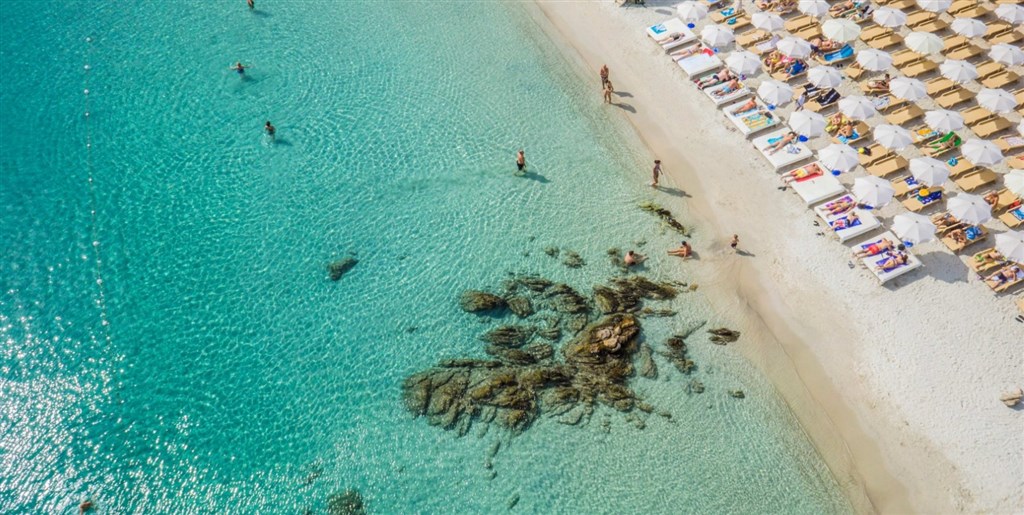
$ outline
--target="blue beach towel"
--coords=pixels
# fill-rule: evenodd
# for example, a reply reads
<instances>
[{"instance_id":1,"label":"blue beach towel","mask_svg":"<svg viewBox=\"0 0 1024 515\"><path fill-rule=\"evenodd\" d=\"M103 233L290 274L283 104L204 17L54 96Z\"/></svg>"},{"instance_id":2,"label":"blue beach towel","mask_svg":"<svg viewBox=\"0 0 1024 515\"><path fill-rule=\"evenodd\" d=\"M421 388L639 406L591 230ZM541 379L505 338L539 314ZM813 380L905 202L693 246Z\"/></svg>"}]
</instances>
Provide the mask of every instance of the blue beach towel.
<instances>
[{"instance_id":1,"label":"blue beach towel","mask_svg":"<svg viewBox=\"0 0 1024 515\"><path fill-rule=\"evenodd\" d=\"M982 234L981 230L976 226L971 226L964 231L965 236L969 240L974 240L980 237Z\"/></svg>"},{"instance_id":2,"label":"blue beach towel","mask_svg":"<svg viewBox=\"0 0 1024 515\"><path fill-rule=\"evenodd\" d=\"M922 197L918 196L918 200L924 205L928 205L931 203L938 201L942 199L942 191L937 191L933 192L926 197Z\"/></svg>"},{"instance_id":3,"label":"blue beach towel","mask_svg":"<svg viewBox=\"0 0 1024 515\"><path fill-rule=\"evenodd\" d=\"M1018 208L1011 211L1011 212L1016 219L1024 221L1024 208Z\"/></svg>"},{"instance_id":4,"label":"blue beach towel","mask_svg":"<svg viewBox=\"0 0 1024 515\"><path fill-rule=\"evenodd\" d=\"M835 224L839 222L848 220L848 217L844 217L831 221L829 221L829 225L836 231L842 230L861 225L862 221L859 218L852 223L847 225L843 227L836 227Z\"/></svg>"},{"instance_id":5,"label":"blue beach towel","mask_svg":"<svg viewBox=\"0 0 1024 515\"><path fill-rule=\"evenodd\" d=\"M831 62L851 57L854 53L853 47L847 44L839 50L828 53L823 56L823 59L827 62Z\"/></svg>"},{"instance_id":6,"label":"blue beach towel","mask_svg":"<svg viewBox=\"0 0 1024 515\"><path fill-rule=\"evenodd\" d=\"M875 261L875 266L879 266L894 254L888 253L881 259ZM889 272L901 266L905 266L907 264L905 263L893 267L881 269L885 272Z\"/></svg>"}]
</instances>

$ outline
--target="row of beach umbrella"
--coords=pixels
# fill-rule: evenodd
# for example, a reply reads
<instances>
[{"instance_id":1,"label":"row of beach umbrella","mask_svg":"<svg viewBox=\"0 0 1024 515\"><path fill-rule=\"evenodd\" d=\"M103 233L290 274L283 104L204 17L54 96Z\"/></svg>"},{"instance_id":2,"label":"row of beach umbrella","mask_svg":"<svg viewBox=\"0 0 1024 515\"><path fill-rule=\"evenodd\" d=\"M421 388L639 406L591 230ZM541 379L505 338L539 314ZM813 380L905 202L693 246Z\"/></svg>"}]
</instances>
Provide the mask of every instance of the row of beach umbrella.
<instances>
[{"instance_id":1,"label":"row of beach umbrella","mask_svg":"<svg viewBox=\"0 0 1024 515\"><path fill-rule=\"evenodd\" d=\"M900 10L887 7L880 7L872 13L873 21L883 27L894 28L901 26L906 22L906 14ZM678 15L685 21L694 23L706 17L709 9L705 3L692 0L687 0L678 5L677 10ZM1021 24L1024 20L1024 7L1012 4L1002 4L997 6L994 12L997 17L1011 24ZM811 17L820 18L829 12L830 4L825 0L800 0L797 5L797 9L802 13ZM760 29L768 31L777 30L782 27L781 18L777 14L760 12L752 16L751 21L754 26ZM918 0L918 5L925 10L938 13L947 11L953 0ZM849 20L841 19L833 19L826 23L833 21L841 22ZM968 37L973 37L985 33L983 31ZM827 35L823 24L823 34ZM846 41L856 38L856 34ZM759 13L766 16L758 17ZM845 41L840 38L836 41Z\"/></svg>"}]
</instances>

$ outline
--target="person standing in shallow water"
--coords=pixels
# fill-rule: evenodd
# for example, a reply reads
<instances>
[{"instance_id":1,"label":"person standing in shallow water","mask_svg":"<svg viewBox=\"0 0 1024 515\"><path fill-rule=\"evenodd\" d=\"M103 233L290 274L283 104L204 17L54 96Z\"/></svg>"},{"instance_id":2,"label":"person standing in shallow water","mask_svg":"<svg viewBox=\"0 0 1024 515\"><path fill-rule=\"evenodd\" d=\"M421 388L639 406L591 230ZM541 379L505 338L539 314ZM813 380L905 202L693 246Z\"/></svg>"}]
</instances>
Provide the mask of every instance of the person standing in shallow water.
<instances>
[{"instance_id":1,"label":"person standing in shallow water","mask_svg":"<svg viewBox=\"0 0 1024 515\"><path fill-rule=\"evenodd\" d=\"M265 131L266 133L272 140L275 139L276 133L276 128L272 125L270 121L268 120L265 124Z\"/></svg>"},{"instance_id":2,"label":"person standing in shallow water","mask_svg":"<svg viewBox=\"0 0 1024 515\"><path fill-rule=\"evenodd\" d=\"M516 157L517 173L518 175L522 175L524 173L526 164L525 159L525 155L523 150L519 150Z\"/></svg>"},{"instance_id":3,"label":"person standing in shallow water","mask_svg":"<svg viewBox=\"0 0 1024 515\"><path fill-rule=\"evenodd\" d=\"M653 179L651 186L657 188L660 175L662 174L661 161L656 159L654 162L654 167L652 171Z\"/></svg>"},{"instance_id":4,"label":"person standing in shallow water","mask_svg":"<svg viewBox=\"0 0 1024 515\"><path fill-rule=\"evenodd\" d=\"M611 84L610 80L605 82L604 90L603 91L604 102L608 104L612 104L612 94L614 91L612 83Z\"/></svg>"},{"instance_id":5,"label":"person standing in shallow water","mask_svg":"<svg viewBox=\"0 0 1024 515\"><path fill-rule=\"evenodd\" d=\"M605 88L609 80L609 76L610 72L607 65L602 65L599 72L601 80L602 88Z\"/></svg>"},{"instance_id":6,"label":"person standing in shallow water","mask_svg":"<svg viewBox=\"0 0 1024 515\"><path fill-rule=\"evenodd\" d=\"M247 4L250 10L254 10L255 4L254 5L254 0L246 0L247 2Z\"/></svg>"}]
</instances>

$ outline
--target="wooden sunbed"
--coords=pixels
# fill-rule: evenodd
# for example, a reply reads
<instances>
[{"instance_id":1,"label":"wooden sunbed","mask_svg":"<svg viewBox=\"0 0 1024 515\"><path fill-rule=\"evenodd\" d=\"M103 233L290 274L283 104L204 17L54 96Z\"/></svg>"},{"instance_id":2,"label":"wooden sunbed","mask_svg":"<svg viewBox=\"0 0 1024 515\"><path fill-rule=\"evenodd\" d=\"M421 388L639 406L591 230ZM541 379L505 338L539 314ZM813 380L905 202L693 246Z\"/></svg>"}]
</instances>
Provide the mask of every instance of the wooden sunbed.
<instances>
[{"instance_id":1,"label":"wooden sunbed","mask_svg":"<svg viewBox=\"0 0 1024 515\"><path fill-rule=\"evenodd\" d=\"M934 101L940 106L944 108L949 108L971 100L975 97L975 93L960 86L956 86L955 88L949 90L934 98Z\"/></svg>"},{"instance_id":2,"label":"wooden sunbed","mask_svg":"<svg viewBox=\"0 0 1024 515\"><path fill-rule=\"evenodd\" d=\"M987 24L988 28L983 38L991 42L990 40L1013 30L1013 26L1007 22L1003 21L998 21Z\"/></svg>"},{"instance_id":3,"label":"wooden sunbed","mask_svg":"<svg viewBox=\"0 0 1024 515\"><path fill-rule=\"evenodd\" d=\"M963 143L962 139L960 143L953 147L943 147L935 149L929 144L924 145L919 148L923 155L930 157L936 158L943 155L951 152L959 148Z\"/></svg>"},{"instance_id":4,"label":"wooden sunbed","mask_svg":"<svg viewBox=\"0 0 1024 515\"><path fill-rule=\"evenodd\" d=\"M781 70L772 74L771 73L771 77L776 80L783 82L787 82L796 78L806 76L808 68L806 67L799 73L795 75L791 75L787 74L785 70Z\"/></svg>"},{"instance_id":5,"label":"wooden sunbed","mask_svg":"<svg viewBox=\"0 0 1024 515\"><path fill-rule=\"evenodd\" d=\"M957 35L945 39L945 46L943 53L948 59L967 60L976 56L984 52L981 48L974 44L967 38L963 36ZM929 30L929 32L935 32L935 30Z\"/></svg>"},{"instance_id":6,"label":"wooden sunbed","mask_svg":"<svg viewBox=\"0 0 1024 515\"><path fill-rule=\"evenodd\" d=\"M925 81L926 91L929 96L935 96L944 92L960 86L949 79L944 77L938 77L936 78Z\"/></svg>"},{"instance_id":7,"label":"wooden sunbed","mask_svg":"<svg viewBox=\"0 0 1024 515\"><path fill-rule=\"evenodd\" d=\"M1011 207L1009 206L1020 205L1016 203L1021 202L1021 198L1006 188L1004 188L998 191L998 196L996 204L993 208L993 212L998 212L1005 211Z\"/></svg>"},{"instance_id":8,"label":"wooden sunbed","mask_svg":"<svg viewBox=\"0 0 1024 515\"><path fill-rule=\"evenodd\" d=\"M995 114L980 106L976 106L960 112L965 124L969 126L985 121L996 116Z\"/></svg>"},{"instance_id":9,"label":"wooden sunbed","mask_svg":"<svg viewBox=\"0 0 1024 515\"><path fill-rule=\"evenodd\" d=\"M745 32L737 36L735 40L736 44L742 47L752 46L767 40L771 38L771 33L763 30L756 29L754 30Z\"/></svg>"},{"instance_id":10,"label":"wooden sunbed","mask_svg":"<svg viewBox=\"0 0 1024 515\"><path fill-rule=\"evenodd\" d=\"M986 38L990 44L1015 44L1024 39L1024 31L1017 29L1012 29L990 38Z\"/></svg>"},{"instance_id":11,"label":"wooden sunbed","mask_svg":"<svg viewBox=\"0 0 1024 515\"><path fill-rule=\"evenodd\" d=\"M893 188L895 197L904 197L909 194L918 190L922 186L918 184L911 185L907 183L908 179L912 179L911 175L905 175L892 180L891 184Z\"/></svg>"},{"instance_id":12,"label":"wooden sunbed","mask_svg":"<svg viewBox=\"0 0 1024 515\"><path fill-rule=\"evenodd\" d=\"M874 38L865 42L870 47L881 50L903 43L903 37L897 33L890 30L886 35Z\"/></svg>"},{"instance_id":13,"label":"wooden sunbed","mask_svg":"<svg viewBox=\"0 0 1024 515\"><path fill-rule=\"evenodd\" d=\"M871 129L865 122L861 121L854 125L854 131L858 136L857 138L848 140L844 143L851 145L864 139L871 133ZM843 143L838 137L838 135L833 135L831 139L835 143Z\"/></svg>"},{"instance_id":14,"label":"wooden sunbed","mask_svg":"<svg viewBox=\"0 0 1024 515\"><path fill-rule=\"evenodd\" d=\"M916 27L937 19L939 14L922 10L908 15L904 24L907 27L913 30L917 30Z\"/></svg>"},{"instance_id":15,"label":"wooden sunbed","mask_svg":"<svg viewBox=\"0 0 1024 515\"><path fill-rule=\"evenodd\" d=\"M854 59L855 55L853 52L849 56L837 59L830 61L826 61L823 54L818 54L814 56L814 60L820 64L826 66L833 66L839 63L842 63Z\"/></svg>"},{"instance_id":16,"label":"wooden sunbed","mask_svg":"<svg viewBox=\"0 0 1024 515\"><path fill-rule=\"evenodd\" d=\"M927 204L922 204L918 196L915 195L901 201L901 204L907 209L913 212L919 212L929 207L936 205L944 204L945 198ZM943 191L941 187L937 188L928 188L932 192L939 192Z\"/></svg>"},{"instance_id":17,"label":"wooden sunbed","mask_svg":"<svg viewBox=\"0 0 1024 515\"><path fill-rule=\"evenodd\" d=\"M1024 153L1014 154L1016 155L1007 156L1006 161L1009 168L1014 169L1024 169Z\"/></svg>"},{"instance_id":18,"label":"wooden sunbed","mask_svg":"<svg viewBox=\"0 0 1024 515\"><path fill-rule=\"evenodd\" d=\"M908 104L896 110L885 116L886 121L890 124L895 125L901 125L923 116L924 112L916 103L909 103Z\"/></svg>"},{"instance_id":19,"label":"wooden sunbed","mask_svg":"<svg viewBox=\"0 0 1024 515\"><path fill-rule=\"evenodd\" d=\"M1009 137L1005 136L992 141L1004 154L1020 148L1024 148L1024 137L1015 136Z\"/></svg>"},{"instance_id":20,"label":"wooden sunbed","mask_svg":"<svg viewBox=\"0 0 1024 515\"><path fill-rule=\"evenodd\" d=\"M1013 92L1015 100L1017 101L1017 107L1020 108L1024 108L1024 88L1020 88ZM1019 113L1022 109L1018 109Z\"/></svg>"},{"instance_id":21,"label":"wooden sunbed","mask_svg":"<svg viewBox=\"0 0 1024 515\"><path fill-rule=\"evenodd\" d=\"M920 61L898 68L905 76L913 78L933 71L938 68L938 64L932 60L926 59L921 59Z\"/></svg>"},{"instance_id":22,"label":"wooden sunbed","mask_svg":"<svg viewBox=\"0 0 1024 515\"><path fill-rule=\"evenodd\" d=\"M970 269L976 273L980 273L1003 265L1004 261L1001 255L999 259L989 261L984 258L987 254L994 253L999 254L993 246L989 248L976 253L968 259L967 264Z\"/></svg>"},{"instance_id":23,"label":"wooden sunbed","mask_svg":"<svg viewBox=\"0 0 1024 515\"><path fill-rule=\"evenodd\" d=\"M878 2L879 4L909 13L910 11L918 8L915 0L892 0L887 2Z\"/></svg>"},{"instance_id":24,"label":"wooden sunbed","mask_svg":"<svg viewBox=\"0 0 1024 515\"><path fill-rule=\"evenodd\" d=\"M925 58L920 54L916 53L908 49L907 49L891 54L893 67L900 68L917 62Z\"/></svg>"},{"instance_id":25,"label":"wooden sunbed","mask_svg":"<svg viewBox=\"0 0 1024 515\"><path fill-rule=\"evenodd\" d=\"M794 36L808 41L816 37L822 37L821 26L816 23L806 27L798 31L793 33Z\"/></svg>"},{"instance_id":26,"label":"wooden sunbed","mask_svg":"<svg viewBox=\"0 0 1024 515\"><path fill-rule=\"evenodd\" d=\"M949 178L956 178L971 172L978 170L978 167L961 156L957 158L955 165L951 165L947 162L947 166L950 170Z\"/></svg>"},{"instance_id":27,"label":"wooden sunbed","mask_svg":"<svg viewBox=\"0 0 1024 515\"><path fill-rule=\"evenodd\" d=\"M784 22L784 26L785 30L792 33L817 23L816 19L807 15L801 15L792 18Z\"/></svg>"},{"instance_id":28,"label":"wooden sunbed","mask_svg":"<svg viewBox=\"0 0 1024 515\"><path fill-rule=\"evenodd\" d=\"M870 27L863 29L858 37L862 42L867 42L875 38L884 36L893 32L892 29L876 25L875 25Z\"/></svg>"},{"instance_id":29,"label":"wooden sunbed","mask_svg":"<svg viewBox=\"0 0 1024 515\"><path fill-rule=\"evenodd\" d=\"M708 17L713 23L720 24L731 18L745 14L744 9L735 9L730 7L723 9L719 9L709 13Z\"/></svg>"},{"instance_id":30,"label":"wooden sunbed","mask_svg":"<svg viewBox=\"0 0 1024 515\"><path fill-rule=\"evenodd\" d=\"M865 169L870 174L877 177L884 177L905 170L909 164L907 160L897 154L892 154L891 156L877 161L865 167Z\"/></svg>"},{"instance_id":31,"label":"wooden sunbed","mask_svg":"<svg viewBox=\"0 0 1024 515\"><path fill-rule=\"evenodd\" d=\"M860 79L867 71L860 67L859 63L855 62L850 65L843 68L843 73L852 80L856 81Z\"/></svg>"},{"instance_id":32,"label":"wooden sunbed","mask_svg":"<svg viewBox=\"0 0 1024 515\"><path fill-rule=\"evenodd\" d=\"M989 233L984 226L977 226L981 232L981 235L971 240L967 240L967 242L962 244L955 241L952 237L947 234L946 236L942 237L942 241L948 248L954 252L960 252L969 247L987 239Z\"/></svg>"},{"instance_id":33,"label":"wooden sunbed","mask_svg":"<svg viewBox=\"0 0 1024 515\"><path fill-rule=\"evenodd\" d=\"M969 8L953 15L953 16L957 17L968 18L980 18L986 16L992 12L986 7L981 5L976 5Z\"/></svg>"},{"instance_id":34,"label":"wooden sunbed","mask_svg":"<svg viewBox=\"0 0 1024 515\"><path fill-rule=\"evenodd\" d=\"M727 19L722 25L732 30L736 30L743 29L750 26L752 22L749 16L745 14L735 16Z\"/></svg>"},{"instance_id":35,"label":"wooden sunbed","mask_svg":"<svg viewBox=\"0 0 1024 515\"><path fill-rule=\"evenodd\" d=\"M998 286L993 287L989 285L995 293L1002 293L1007 291L1011 289L1020 284L1024 284L1024 278L1019 278L1014 280L1006 282Z\"/></svg>"},{"instance_id":36,"label":"wooden sunbed","mask_svg":"<svg viewBox=\"0 0 1024 515\"><path fill-rule=\"evenodd\" d=\"M1003 88L1012 84L1020 78L1017 74L1009 70L1004 70L979 81L983 86L996 89Z\"/></svg>"},{"instance_id":37,"label":"wooden sunbed","mask_svg":"<svg viewBox=\"0 0 1024 515\"><path fill-rule=\"evenodd\" d=\"M915 26L911 30L932 33L942 31L949 28L949 23L939 18L935 17L924 23Z\"/></svg>"},{"instance_id":38,"label":"wooden sunbed","mask_svg":"<svg viewBox=\"0 0 1024 515\"><path fill-rule=\"evenodd\" d=\"M878 97L881 99L887 99L887 104L883 107L875 107L881 113L889 113L894 111L899 108L901 108L909 102L907 100L898 98L890 94Z\"/></svg>"},{"instance_id":39,"label":"wooden sunbed","mask_svg":"<svg viewBox=\"0 0 1024 515\"><path fill-rule=\"evenodd\" d=\"M999 178L999 175L992 171L987 169L981 169L977 171L972 172L954 180L959 187L965 191L972 191L993 183Z\"/></svg>"},{"instance_id":40,"label":"wooden sunbed","mask_svg":"<svg viewBox=\"0 0 1024 515\"><path fill-rule=\"evenodd\" d=\"M893 153L889 151L879 144L875 143L864 147L871 153L859 152L858 156L859 161L862 166L867 166L893 155Z\"/></svg>"},{"instance_id":41,"label":"wooden sunbed","mask_svg":"<svg viewBox=\"0 0 1024 515\"><path fill-rule=\"evenodd\" d=\"M1008 212L1003 213L998 216L998 219L1005 224L1008 228L1014 229L1023 225L1024 225L1024 221L1017 218L1011 211L1006 211Z\"/></svg>"},{"instance_id":42,"label":"wooden sunbed","mask_svg":"<svg viewBox=\"0 0 1024 515\"><path fill-rule=\"evenodd\" d=\"M972 131L978 136L982 138L987 138L993 135L1008 129L1014 126L1011 122L1004 117L998 116L984 121L975 125L971 126Z\"/></svg>"}]
</instances>

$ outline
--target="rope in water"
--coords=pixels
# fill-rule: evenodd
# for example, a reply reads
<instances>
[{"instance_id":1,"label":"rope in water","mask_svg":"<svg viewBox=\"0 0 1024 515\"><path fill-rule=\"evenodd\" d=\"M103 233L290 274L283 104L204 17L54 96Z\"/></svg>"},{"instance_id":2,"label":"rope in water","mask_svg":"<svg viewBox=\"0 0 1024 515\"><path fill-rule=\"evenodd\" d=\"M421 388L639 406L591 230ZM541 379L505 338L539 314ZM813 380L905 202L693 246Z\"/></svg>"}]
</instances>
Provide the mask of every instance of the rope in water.
<instances>
[{"instance_id":1,"label":"rope in water","mask_svg":"<svg viewBox=\"0 0 1024 515\"><path fill-rule=\"evenodd\" d=\"M93 46L92 36L85 39L87 48L86 53L86 62L83 67L84 71L84 85L83 89L85 130L85 164L87 172L90 216L89 232L95 265L94 272L95 281L97 285L97 296L95 301L100 313L101 324L103 328L103 336L107 344L112 342L109 324L103 276L103 263L99 236L97 198L95 183L92 137L90 77Z\"/></svg>"}]
</instances>

